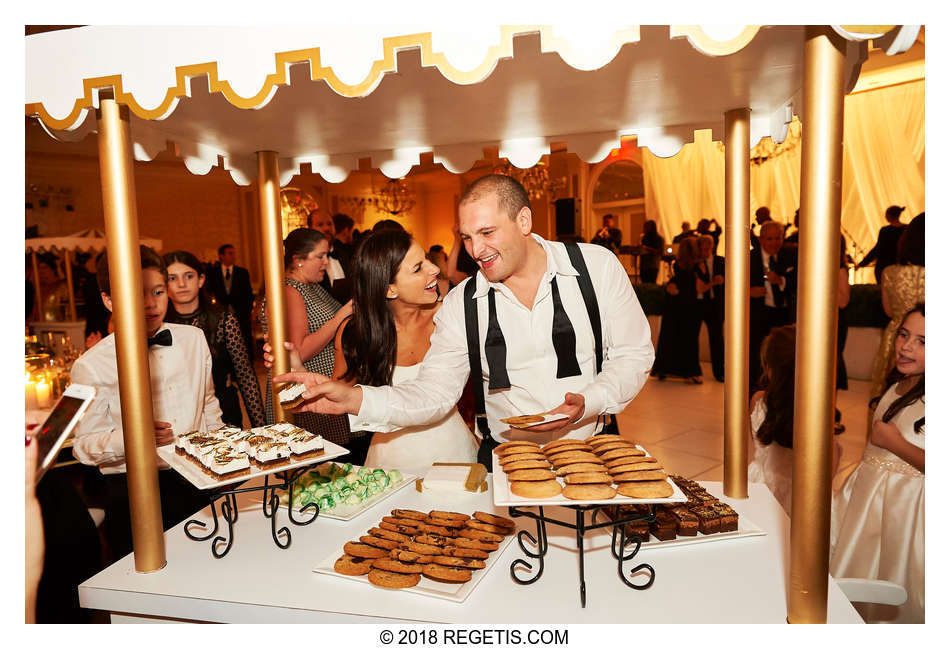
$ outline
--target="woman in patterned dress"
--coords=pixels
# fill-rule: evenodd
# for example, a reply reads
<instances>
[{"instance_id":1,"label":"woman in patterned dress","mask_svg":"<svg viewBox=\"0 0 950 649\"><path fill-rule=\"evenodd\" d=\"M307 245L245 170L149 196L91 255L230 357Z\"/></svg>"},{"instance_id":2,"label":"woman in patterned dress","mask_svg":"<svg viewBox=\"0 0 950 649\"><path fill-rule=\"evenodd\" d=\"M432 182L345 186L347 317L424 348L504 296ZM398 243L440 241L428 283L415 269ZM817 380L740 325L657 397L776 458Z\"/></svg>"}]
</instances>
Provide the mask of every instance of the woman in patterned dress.
<instances>
[{"instance_id":1,"label":"woman in patterned dress","mask_svg":"<svg viewBox=\"0 0 950 649\"><path fill-rule=\"evenodd\" d=\"M165 317L166 322L196 326L204 332L212 359L212 375L215 393L221 406L223 423L243 427L243 418L237 394L239 390L252 427L264 426L264 410L259 386L238 321L231 308L212 303L203 289L205 278L201 263L193 254L180 250L163 255L168 271L168 291L171 302Z\"/></svg>"},{"instance_id":2,"label":"woman in patterned dress","mask_svg":"<svg viewBox=\"0 0 950 649\"><path fill-rule=\"evenodd\" d=\"M353 311L349 302L343 307L318 284L323 278L328 266L329 242L321 232L307 228L298 228L291 232L284 241L285 284L284 291L287 315L287 339L299 353L299 357L307 371L333 376L334 366L334 348L332 342L338 327ZM347 421L344 417L309 413L294 413L294 421L297 425L322 436L329 441L345 446L352 451L348 460L356 464L361 463L369 440L366 435L365 445L350 439ZM274 415L271 394L271 372L268 371L266 398L267 422L274 422ZM262 304L262 322L266 331L268 327L265 314L265 305Z\"/></svg>"}]
</instances>

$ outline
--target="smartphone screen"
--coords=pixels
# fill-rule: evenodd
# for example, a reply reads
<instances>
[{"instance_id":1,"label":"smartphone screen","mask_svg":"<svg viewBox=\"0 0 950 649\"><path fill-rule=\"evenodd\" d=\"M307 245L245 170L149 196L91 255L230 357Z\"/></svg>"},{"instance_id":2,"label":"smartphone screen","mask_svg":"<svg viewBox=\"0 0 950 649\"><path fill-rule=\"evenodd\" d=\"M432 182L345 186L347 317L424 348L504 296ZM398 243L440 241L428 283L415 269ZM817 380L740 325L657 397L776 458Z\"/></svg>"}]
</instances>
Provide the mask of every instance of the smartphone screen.
<instances>
[{"instance_id":1,"label":"smartphone screen","mask_svg":"<svg viewBox=\"0 0 950 649\"><path fill-rule=\"evenodd\" d=\"M38 442L37 465L37 480L41 477L44 461L85 401L75 397L64 395L44 423L30 433ZM51 458L48 465L52 463Z\"/></svg>"}]
</instances>

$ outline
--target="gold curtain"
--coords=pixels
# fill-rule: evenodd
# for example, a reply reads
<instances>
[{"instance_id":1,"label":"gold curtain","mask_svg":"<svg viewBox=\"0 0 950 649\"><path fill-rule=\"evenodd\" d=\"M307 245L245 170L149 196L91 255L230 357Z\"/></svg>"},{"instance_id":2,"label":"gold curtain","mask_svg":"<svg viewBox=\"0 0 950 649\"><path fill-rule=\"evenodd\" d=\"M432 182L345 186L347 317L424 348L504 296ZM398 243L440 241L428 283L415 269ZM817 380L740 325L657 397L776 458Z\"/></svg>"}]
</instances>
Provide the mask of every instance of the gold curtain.
<instances>
[{"instance_id":1,"label":"gold curtain","mask_svg":"<svg viewBox=\"0 0 950 649\"><path fill-rule=\"evenodd\" d=\"M886 224L883 213L890 204L907 205L902 221L907 222L924 209L925 132L924 127L924 81L920 80L845 96L842 210L842 225L858 246L857 255L862 255L874 245L879 228ZM721 143L711 141L710 131L697 131L694 143L687 144L674 158L660 158L643 149L646 217L656 220L661 233L668 242L680 231L680 223L685 220L695 227L700 218L715 218L722 224L724 209L724 153ZM791 223L799 204L801 160L800 138L802 125L796 118L790 126L788 139L793 145L777 145L778 150L765 160L751 166L750 217L759 206L769 206L774 220ZM857 281L874 282L870 267L862 272ZM772 147L769 139L752 156ZM724 251L724 242L720 240L719 254ZM848 238L849 252L853 242Z\"/></svg>"}]
</instances>

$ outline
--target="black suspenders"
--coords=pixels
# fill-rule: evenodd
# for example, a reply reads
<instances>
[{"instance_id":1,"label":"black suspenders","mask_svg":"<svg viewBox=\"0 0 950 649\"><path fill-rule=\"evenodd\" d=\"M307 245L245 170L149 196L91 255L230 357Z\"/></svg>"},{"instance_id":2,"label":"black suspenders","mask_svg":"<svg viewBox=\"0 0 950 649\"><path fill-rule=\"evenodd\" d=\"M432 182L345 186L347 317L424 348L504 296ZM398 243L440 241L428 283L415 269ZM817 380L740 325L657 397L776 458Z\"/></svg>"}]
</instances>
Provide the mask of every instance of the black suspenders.
<instances>
[{"instance_id":1,"label":"black suspenders","mask_svg":"<svg viewBox=\"0 0 950 649\"><path fill-rule=\"evenodd\" d=\"M492 437L487 420L479 338L477 303L474 298L477 282L475 275L467 281L463 296L466 334L471 380L473 388L476 424L482 439L478 454L478 461L490 471L492 467L491 456L493 449L500 444ZM601 323L597 299L586 263L578 245L573 241L564 244L572 264L579 274L577 280L586 308L594 337L596 373L601 373L603 358L603 347Z\"/></svg>"}]
</instances>

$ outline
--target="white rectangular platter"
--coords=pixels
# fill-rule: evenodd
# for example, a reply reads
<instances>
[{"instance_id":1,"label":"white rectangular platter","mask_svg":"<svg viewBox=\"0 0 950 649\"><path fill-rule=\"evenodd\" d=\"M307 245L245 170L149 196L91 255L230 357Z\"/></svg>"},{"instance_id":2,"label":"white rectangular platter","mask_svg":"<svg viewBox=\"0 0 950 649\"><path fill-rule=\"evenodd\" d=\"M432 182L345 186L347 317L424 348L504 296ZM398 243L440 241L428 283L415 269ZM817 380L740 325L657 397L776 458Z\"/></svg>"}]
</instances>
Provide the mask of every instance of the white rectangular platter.
<instances>
[{"instance_id":1,"label":"white rectangular platter","mask_svg":"<svg viewBox=\"0 0 950 649\"><path fill-rule=\"evenodd\" d=\"M710 534L705 534L698 532L696 536L678 536L674 539L663 541L657 539L651 535L648 541L641 543L641 549L652 549L683 546L731 540L750 537L765 536L766 532L762 530L752 521L745 516L740 515L739 520L738 530L729 532ZM602 510L596 512L595 517L605 521L609 520ZM613 528L605 528L609 533Z\"/></svg>"},{"instance_id":2,"label":"white rectangular platter","mask_svg":"<svg viewBox=\"0 0 950 649\"><path fill-rule=\"evenodd\" d=\"M485 575L499 559L516 536L517 532L506 536L504 541L499 544L499 548L489 554L485 568L472 571L472 580L461 584L440 582L435 581L423 576L418 585L409 588L397 589L390 589L377 586L369 582L367 576L355 576L343 575L334 571L333 567L337 559L343 555L342 547L336 549L313 568L313 572L329 575L349 580L363 583L368 587L386 591L393 591L425 596L459 603L464 602Z\"/></svg>"},{"instance_id":3,"label":"white rectangular platter","mask_svg":"<svg viewBox=\"0 0 950 649\"><path fill-rule=\"evenodd\" d=\"M492 480L494 505L499 506L563 505L568 506L603 504L622 504L639 503L643 504L656 503L671 503L686 502L687 498L676 484L668 476L666 480L673 488L673 495L665 498L645 499L637 499L617 494L613 498L605 500L574 500L559 495L547 498L537 499L526 498L510 493L509 482L498 461L497 455L493 454L492 461ZM558 482L563 486L565 485L563 478L557 477ZM638 444L637 448L644 450Z\"/></svg>"},{"instance_id":4,"label":"white rectangular platter","mask_svg":"<svg viewBox=\"0 0 950 649\"><path fill-rule=\"evenodd\" d=\"M173 443L158 448L159 457L167 463L198 489L205 490L242 482L261 476L294 469L323 462L346 454L350 452L345 448L324 439L324 454L264 469L251 465L249 473L238 476L217 479L206 474L200 467L185 456L180 456L175 452Z\"/></svg>"},{"instance_id":5,"label":"white rectangular platter","mask_svg":"<svg viewBox=\"0 0 950 649\"><path fill-rule=\"evenodd\" d=\"M346 521L351 520L370 508L394 494L409 485L414 483L418 476L411 474L402 474L404 479L400 482L395 484L392 488L378 494L357 505L338 505L330 510L321 509L319 515L320 517ZM294 511L301 512L300 508L294 507Z\"/></svg>"}]
</instances>

